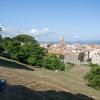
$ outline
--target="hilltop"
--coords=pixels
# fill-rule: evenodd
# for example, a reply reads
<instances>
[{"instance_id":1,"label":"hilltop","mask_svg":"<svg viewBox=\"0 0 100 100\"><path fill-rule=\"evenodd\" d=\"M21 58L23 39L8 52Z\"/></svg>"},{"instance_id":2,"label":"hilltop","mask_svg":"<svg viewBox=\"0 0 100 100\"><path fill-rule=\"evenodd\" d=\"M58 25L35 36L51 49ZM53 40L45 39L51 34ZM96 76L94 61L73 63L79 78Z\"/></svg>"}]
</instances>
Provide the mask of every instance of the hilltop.
<instances>
[{"instance_id":1,"label":"hilltop","mask_svg":"<svg viewBox=\"0 0 100 100\"><path fill-rule=\"evenodd\" d=\"M88 67L84 67L76 66L73 68L64 72L58 72L52 71L42 68L37 68L31 69L31 66L28 66L12 60L6 59L1 57L0 60L0 79L6 79L8 83L8 88L6 92L0 93L0 100L94 100L91 98L96 98L94 99L99 100L100 96L100 91L98 91L86 85L86 83L82 78L85 73L91 69ZM19 68L22 67L23 65L23 68Z\"/></svg>"}]
</instances>

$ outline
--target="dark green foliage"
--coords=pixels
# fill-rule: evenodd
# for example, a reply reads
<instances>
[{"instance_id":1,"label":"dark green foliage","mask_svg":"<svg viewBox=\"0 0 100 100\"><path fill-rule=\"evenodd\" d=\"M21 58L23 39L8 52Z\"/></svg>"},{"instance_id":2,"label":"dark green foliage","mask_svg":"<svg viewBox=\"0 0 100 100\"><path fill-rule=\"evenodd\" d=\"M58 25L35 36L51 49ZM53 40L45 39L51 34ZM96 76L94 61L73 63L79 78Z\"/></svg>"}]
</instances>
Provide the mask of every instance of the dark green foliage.
<instances>
[{"instance_id":1,"label":"dark green foliage","mask_svg":"<svg viewBox=\"0 0 100 100\"><path fill-rule=\"evenodd\" d=\"M4 51L6 50L1 46L0 47L0 54Z\"/></svg>"},{"instance_id":2,"label":"dark green foliage","mask_svg":"<svg viewBox=\"0 0 100 100\"><path fill-rule=\"evenodd\" d=\"M100 67L99 66L98 64L94 64L90 63L89 66L92 67L98 67L96 66Z\"/></svg>"},{"instance_id":3,"label":"dark green foliage","mask_svg":"<svg viewBox=\"0 0 100 100\"><path fill-rule=\"evenodd\" d=\"M13 38L13 40L15 40L17 42L27 44L36 43L33 45L38 45L38 42L31 36L23 34L24 35L19 35Z\"/></svg>"},{"instance_id":4,"label":"dark green foliage","mask_svg":"<svg viewBox=\"0 0 100 100\"><path fill-rule=\"evenodd\" d=\"M2 35L0 33L0 54L2 52L4 48L3 49L2 42Z\"/></svg>"},{"instance_id":5,"label":"dark green foliage","mask_svg":"<svg viewBox=\"0 0 100 100\"><path fill-rule=\"evenodd\" d=\"M54 70L58 69L59 70L63 70L61 71L65 70L65 66L63 62L59 61L61 60L55 56L53 56L47 55L49 56L45 56L43 62L43 66L49 69Z\"/></svg>"},{"instance_id":6,"label":"dark green foliage","mask_svg":"<svg viewBox=\"0 0 100 100\"><path fill-rule=\"evenodd\" d=\"M0 43L2 40L2 35L0 33Z\"/></svg>"},{"instance_id":7,"label":"dark green foliage","mask_svg":"<svg viewBox=\"0 0 100 100\"><path fill-rule=\"evenodd\" d=\"M26 59L30 56L26 53L27 54L24 53L20 53L16 55L17 60L19 61L27 64L27 63Z\"/></svg>"},{"instance_id":8,"label":"dark green foliage","mask_svg":"<svg viewBox=\"0 0 100 100\"><path fill-rule=\"evenodd\" d=\"M35 55L32 55L28 57L27 61L29 65L36 65L37 63L37 61Z\"/></svg>"},{"instance_id":9,"label":"dark green foliage","mask_svg":"<svg viewBox=\"0 0 100 100\"><path fill-rule=\"evenodd\" d=\"M78 56L78 60L80 60L80 62L84 62L85 53L84 52L80 52Z\"/></svg>"},{"instance_id":10,"label":"dark green foliage","mask_svg":"<svg viewBox=\"0 0 100 100\"><path fill-rule=\"evenodd\" d=\"M1 43L0 44L5 50L8 50L13 46L13 42L14 43L12 39L8 37L4 38L3 38Z\"/></svg>"},{"instance_id":11,"label":"dark green foliage","mask_svg":"<svg viewBox=\"0 0 100 100\"><path fill-rule=\"evenodd\" d=\"M89 83L89 85L97 89L100 89L100 67L96 66L98 67L93 67L90 72L85 75L85 79L87 79Z\"/></svg>"},{"instance_id":12,"label":"dark green foliage","mask_svg":"<svg viewBox=\"0 0 100 100\"><path fill-rule=\"evenodd\" d=\"M64 65L60 60L60 59L55 56L46 56L47 52L44 48L40 47L38 43L33 37L26 35L19 35L13 38L5 37L7 38L2 39L2 43L0 42L2 52L0 54L1 56L9 58L20 61L21 62L26 64L38 66L42 66L42 65L47 68L49 69L56 70L54 69L64 70Z\"/></svg>"},{"instance_id":13,"label":"dark green foliage","mask_svg":"<svg viewBox=\"0 0 100 100\"><path fill-rule=\"evenodd\" d=\"M2 35L1 34L2 28L0 26L0 49L2 46L1 44L2 40Z\"/></svg>"}]
</instances>

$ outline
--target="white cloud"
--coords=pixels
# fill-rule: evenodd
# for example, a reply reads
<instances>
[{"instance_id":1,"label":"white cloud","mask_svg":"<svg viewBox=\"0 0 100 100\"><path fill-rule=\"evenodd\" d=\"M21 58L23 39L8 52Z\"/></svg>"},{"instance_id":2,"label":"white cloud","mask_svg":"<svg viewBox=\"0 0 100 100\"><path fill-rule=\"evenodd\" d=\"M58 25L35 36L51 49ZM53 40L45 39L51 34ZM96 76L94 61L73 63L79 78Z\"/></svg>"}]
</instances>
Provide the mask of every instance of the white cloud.
<instances>
[{"instance_id":1,"label":"white cloud","mask_svg":"<svg viewBox=\"0 0 100 100\"><path fill-rule=\"evenodd\" d=\"M79 39L81 37L78 35L74 35L74 38Z\"/></svg>"},{"instance_id":2,"label":"white cloud","mask_svg":"<svg viewBox=\"0 0 100 100\"><path fill-rule=\"evenodd\" d=\"M30 32L31 35L35 36L39 35L39 31L36 29L31 29Z\"/></svg>"},{"instance_id":3,"label":"white cloud","mask_svg":"<svg viewBox=\"0 0 100 100\"><path fill-rule=\"evenodd\" d=\"M30 32L33 33L38 33L40 32L36 29L31 29Z\"/></svg>"},{"instance_id":4,"label":"white cloud","mask_svg":"<svg viewBox=\"0 0 100 100\"><path fill-rule=\"evenodd\" d=\"M50 29L48 28L44 28L40 30L36 29L31 29L30 31L31 35L36 36L40 36L44 35L49 34Z\"/></svg>"},{"instance_id":5,"label":"white cloud","mask_svg":"<svg viewBox=\"0 0 100 100\"><path fill-rule=\"evenodd\" d=\"M39 30L34 28L30 30L20 30L15 28L9 27L5 27L0 24L0 26L3 30L2 34L5 38L5 36L8 37L8 36L13 37L17 35L23 34L27 34L35 37L44 36L50 34L50 33L53 34L52 31L51 33L49 28L44 28Z\"/></svg>"}]
</instances>

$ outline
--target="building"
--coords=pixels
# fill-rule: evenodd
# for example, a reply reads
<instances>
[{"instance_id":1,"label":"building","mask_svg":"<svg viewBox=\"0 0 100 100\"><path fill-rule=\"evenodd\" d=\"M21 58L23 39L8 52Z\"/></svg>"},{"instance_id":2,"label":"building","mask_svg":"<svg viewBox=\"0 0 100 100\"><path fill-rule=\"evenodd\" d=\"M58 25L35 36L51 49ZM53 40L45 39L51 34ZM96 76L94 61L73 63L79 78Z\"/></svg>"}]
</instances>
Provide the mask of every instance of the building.
<instances>
[{"instance_id":1,"label":"building","mask_svg":"<svg viewBox=\"0 0 100 100\"><path fill-rule=\"evenodd\" d=\"M65 59L64 62L66 63L71 62L69 63L80 64L80 61L78 59L78 55L77 55L74 53L69 53L65 55Z\"/></svg>"},{"instance_id":2,"label":"building","mask_svg":"<svg viewBox=\"0 0 100 100\"><path fill-rule=\"evenodd\" d=\"M48 48L48 52L51 54L64 55L69 52L67 50L67 45L66 47L64 40L64 36L62 35L60 38L60 43L58 44L53 44Z\"/></svg>"},{"instance_id":3,"label":"building","mask_svg":"<svg viewBox=\"0 0 100 100\"><path fill-rule=\"evenodd\" d=\"M91 58L91 63L100 65L100 49L95 49L91 51L90 50L89 58Z\"/></svg>"}]
</instances>

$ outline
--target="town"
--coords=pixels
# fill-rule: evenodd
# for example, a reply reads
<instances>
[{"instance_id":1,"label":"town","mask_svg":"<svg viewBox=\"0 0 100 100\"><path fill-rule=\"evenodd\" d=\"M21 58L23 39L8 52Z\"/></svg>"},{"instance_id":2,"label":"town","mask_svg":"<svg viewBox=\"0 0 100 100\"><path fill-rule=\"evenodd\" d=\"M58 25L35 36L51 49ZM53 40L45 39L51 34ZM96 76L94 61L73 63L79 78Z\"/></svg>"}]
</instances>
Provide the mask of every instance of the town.
<instances>
[{"instance_id":1,"label":"town","mask_svg":"<svg viewBox=\"0 0 100 100\"><path fill-rule=\"evenodd\" d=\"M80 64L80 62L78 58L79 53L83 52L85 53L84 62L86 64L88 64L88 62L93 64L97 64L100 65L100 45L98 44L69 44L65 43L64 38L64 36L62 35L59 40L59 44L56 44L52 43L54 44L46 43L40 43L40 46L46 48L50 54L63 55L64 57L64 62L66 63L68 62L76 64Z\"/></svg>"}]
</instances>

